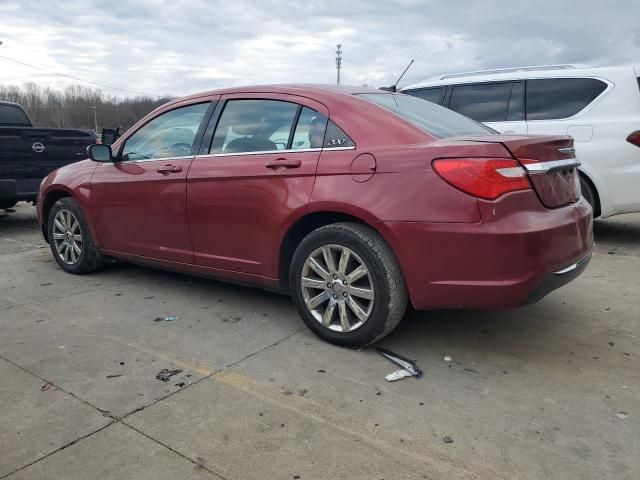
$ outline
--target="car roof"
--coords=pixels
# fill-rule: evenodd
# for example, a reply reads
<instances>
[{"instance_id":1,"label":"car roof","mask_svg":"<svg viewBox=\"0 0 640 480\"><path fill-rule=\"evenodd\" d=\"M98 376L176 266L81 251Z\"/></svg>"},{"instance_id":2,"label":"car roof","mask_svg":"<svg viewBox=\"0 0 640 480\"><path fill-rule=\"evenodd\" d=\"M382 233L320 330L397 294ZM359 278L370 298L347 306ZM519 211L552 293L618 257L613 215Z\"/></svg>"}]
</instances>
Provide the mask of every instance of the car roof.
<instances>
[{"instance_id":1,"label":"car roof","mask_svg":"<svg viewBox=\"0 0 640 480\"><path fill-rule=\"evenodd\" d=\"M365 87L350 86L323 84L273 84L269 85L241 86L202 92L177 99L169 103L178 102L210 96L218 95L244 93L261 93L284 94L303 96L312 98L321 102L326 99L339 99L339 97L350 96L361 93L386 93L376 89Z\"/></svg>"},{"instance_id":2,"label":"car roof","mask_svg":"<svg viewBox=\"0 0 640 480\"><path fill-rule=\"evenodd\" d=\"M468 83L474 83L515 80L546 78L591 77L598 77L606 79L610 76L616 76L622 73L633 72L634 66L623 66L597 67L581 65L548 65L544 66L530 66L460 73L453 73L431 77L419 82L401 88L400 91L433 86Z\"/></svg>"}]
</instances>

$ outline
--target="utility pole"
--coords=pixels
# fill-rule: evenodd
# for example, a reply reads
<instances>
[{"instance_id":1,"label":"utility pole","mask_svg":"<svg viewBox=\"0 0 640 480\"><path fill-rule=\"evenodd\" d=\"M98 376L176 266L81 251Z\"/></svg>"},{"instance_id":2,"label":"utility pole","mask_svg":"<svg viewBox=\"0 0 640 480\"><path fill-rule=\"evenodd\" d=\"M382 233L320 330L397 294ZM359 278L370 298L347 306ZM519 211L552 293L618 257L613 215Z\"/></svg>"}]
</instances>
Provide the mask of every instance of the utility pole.
<instances>
[{"instance_id":1,"label":"utility pole","mask_svg":"<svg viewBox=\"0 0 640 480\"><path fill-rule=\"evenodd\" d=\"M98 132L97 113L97 107L95 106L91 106L93 107L89 107L93 110L94 116L94 123L96 135Z\"/></svg>"},{"instance_id":2,"label":"utility pole","mask_svg":"<svg viewBox=\"0 0 640 480\"><path fill-rule=\"evenodd\" d=\"M337 44L336 47L337 47L336 52L336 57L335 59L337 71L337 83L339 86L340 82L340 74L342 59L342 55L341 44Z\"/></svg>"}]
</instances>

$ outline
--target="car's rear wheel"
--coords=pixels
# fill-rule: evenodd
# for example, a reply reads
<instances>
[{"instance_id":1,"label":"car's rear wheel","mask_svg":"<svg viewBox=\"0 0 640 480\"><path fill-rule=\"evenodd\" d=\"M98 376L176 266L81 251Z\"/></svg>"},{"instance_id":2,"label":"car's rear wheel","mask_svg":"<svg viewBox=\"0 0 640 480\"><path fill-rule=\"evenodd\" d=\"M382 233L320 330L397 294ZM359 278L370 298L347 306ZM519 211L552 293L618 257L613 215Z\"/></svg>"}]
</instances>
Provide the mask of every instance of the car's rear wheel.
<instances>
[{"instance_id":1,"label":"car's rear wheel","mask_svg":"<svg viewBox=\"0 0 640 480\"><path fill-rule=\"evenodd\" d=\"M77 201L69 196L57 201L50 210L48 221L48 234L50 246L55 260L62 269L69 273L78 274L90 272L101 268L104 264L104 259L94 243L84 215Z\"/></svg>"},{"instance_id":2,"label":"car's rear wheel","mask_svg":"<svg viewBox=\"0 0 640 480\"><path fill-rule=\"evenodd\" d=\"M402 319L407 305L407 294L403 277L394 255L389 246L377 232L364 225L352 223L340 223L322 227L310 233L299 245L294 255L290 271L290 288L294 304L306 325L321 338L335 344L351 347L362 347L375 342L390 333Z\"/></svg>"}]
</instances>

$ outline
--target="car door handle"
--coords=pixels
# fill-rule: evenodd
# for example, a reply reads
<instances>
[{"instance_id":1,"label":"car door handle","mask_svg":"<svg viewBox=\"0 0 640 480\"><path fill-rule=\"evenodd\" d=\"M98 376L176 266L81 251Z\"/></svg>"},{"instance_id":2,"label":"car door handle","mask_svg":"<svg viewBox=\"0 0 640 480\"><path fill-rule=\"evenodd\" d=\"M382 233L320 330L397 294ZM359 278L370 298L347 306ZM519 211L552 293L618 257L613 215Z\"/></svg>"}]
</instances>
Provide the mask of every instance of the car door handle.
<instances>
[{"instance_id":1,"label":"car door handle","mask_svg":"<svg viewBox=\"0 0 640 480\"><path fill-rule=\"evenodd\" d=\"M298 168L302 165L300 160L288 160L284 158L279 158L273 161L268 161L265 163L265 167L273 169L284 168Z\"/></svg>"},{"instance_id":2,"label":"car door handle","mask_svg":"<svg viewBox=\"0 0 640 480\"><path fill-rule=\"evenodd\" d=\"M168 165L161 166L157 168L157 172L162 173L177 173L182 171L182 166L178 166L170 164L166 164Z\"/></svg>"}]
</instances>

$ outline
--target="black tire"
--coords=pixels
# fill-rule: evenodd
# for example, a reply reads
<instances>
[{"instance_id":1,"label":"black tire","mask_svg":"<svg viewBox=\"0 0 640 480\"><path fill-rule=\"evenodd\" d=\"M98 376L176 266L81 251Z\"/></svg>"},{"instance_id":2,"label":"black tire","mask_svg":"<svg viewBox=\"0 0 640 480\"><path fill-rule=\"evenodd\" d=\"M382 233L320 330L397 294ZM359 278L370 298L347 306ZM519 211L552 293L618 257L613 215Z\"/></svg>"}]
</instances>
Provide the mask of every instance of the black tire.
<instances>
[{"instance_id":1,"label":"black tire","mask_svg":"<svg viewBox=\"0 0 640 480\"><path fill-rule=\"evenodd\" d=\"M5 209L3 210L9 209L13 207L18 203L16 202L10 201L6 201L4 202L0 202L0 209Z\"/></svg>"},{"instance_id":2,"label":"black tire","mask_svg":"<svg viewBox=\"0 0 640 480\"><path fill-rule=\"evenodd\" d=\"M97 247L94 243L87 223L79 203L73 197L64 197L56 202L51 209L47 221L48 228L47 229L50 247L54 258L58 264L64 271L74 274L82 274L98 270L104 266L105 260ZM71 264L66 262L62 254L57 251L54 235L54 221L57 214L62 211L68 211L74 216L80 226L81 246L81 252L74 263Z\"/></svg>"},{"instance_id":3,"label":"black tire","mask_svg":"<svg viewBox=\"0 0 640 480\"><path fill-rule=\"evenodd\" d=\"M580 184L582 195L587 201L591 206L593 211L593 216L595 217L599 215L599 208L597 204L596 196L590 183L580 174Z\"/></svg>"},{"instance_id":4,"label":"black tire","mask_svg":"<svg viewBox=\"0 0 640 480\"><path fill-rule=\"evenodd\" d=\"M403 276L391 248L376 231L365 225L354 223L338 223L321 227L306 236L295 251L290 269L290 290L294 304L306 326L322 339L337 345L354 348L370 345L388 335L401 321L407 306L407 293ZM345 247L356 254L369 271L369 278L375 293L368 319L359 327L352 331L336 331L326 327L311 313L305 302L302 284L302 272L308 257L316 250L327 245Z\"/></svg>"}]
</instances>

